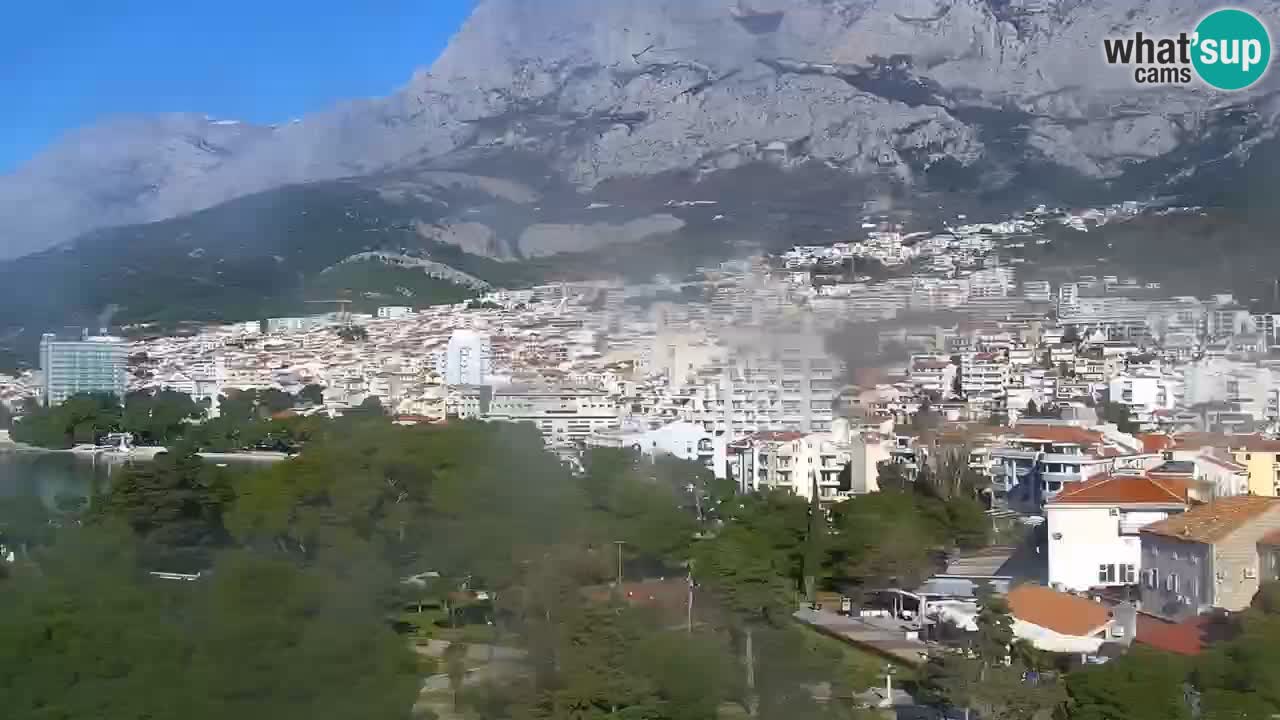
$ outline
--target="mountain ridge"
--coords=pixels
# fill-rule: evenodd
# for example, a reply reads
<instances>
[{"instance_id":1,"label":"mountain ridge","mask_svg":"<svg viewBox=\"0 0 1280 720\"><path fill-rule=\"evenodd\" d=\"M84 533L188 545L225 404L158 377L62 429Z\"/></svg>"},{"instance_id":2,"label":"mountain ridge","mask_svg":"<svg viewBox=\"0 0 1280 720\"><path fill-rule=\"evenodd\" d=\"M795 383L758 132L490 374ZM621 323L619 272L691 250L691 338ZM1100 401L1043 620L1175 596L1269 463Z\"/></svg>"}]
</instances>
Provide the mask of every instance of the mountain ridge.
<instances>
[{"instance_id":1,"label":"mountain ridge","mask_svg":"<svg viewBox=\"0 0 1280 720\"><path fill-rule=\"evenodd\" d=\"M1247 137L1265 142L1280 126L1276 73L1246 93L1226 95L1202 88L1136 88L1125 71L1104 66L1100 40L1111 33L1184 31L1215 5L1207 0L775 0L482 0L439 58L386 98L354 100L292 122L267 127L184 114L123 118L76 132L11 175L0 177L0 222L7 228L0 258L38 251L99 227L158 221L211 207L246 195L302 183L384 175L407 169L468 169L469 153L521 153L542 156L559 182L589 195L605 184L684 173L700 179L760 162L822 165L873 186L921 187L939 169L964 175L969 191L995 192L1020 185L1039 169L1073 174L1104 187L1137 164L1183 155L1190 159L1169 168L1172 179L1197 172L1204 127L1232 108L1248 107ZM1278 9L1256 0L1242 5L1274 23ZM1155 182L1144 190L1156 195L1167 189Z\"/></svg>"}]
</instances>

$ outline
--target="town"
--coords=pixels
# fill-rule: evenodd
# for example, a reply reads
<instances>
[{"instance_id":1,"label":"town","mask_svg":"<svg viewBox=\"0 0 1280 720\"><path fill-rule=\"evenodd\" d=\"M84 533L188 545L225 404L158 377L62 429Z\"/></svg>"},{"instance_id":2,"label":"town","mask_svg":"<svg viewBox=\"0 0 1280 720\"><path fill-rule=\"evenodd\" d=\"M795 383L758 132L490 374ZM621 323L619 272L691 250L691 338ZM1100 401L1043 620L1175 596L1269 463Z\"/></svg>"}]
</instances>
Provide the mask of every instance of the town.
<instances>
[{"instance_id":1,"label":"town","mask_svg":"<svg viewBox=\"0 0 1280 720\"><path fill-rule=\"evenodd\" d=\"M827 508L880 490L883 483L912 483L949 474L973 483L990 523L1008 543L956 559L921 586L898 588L858 609L837 596L796 613L804 622L912 665L927 657L929 626L945 621L972 630L985 585L1007 594L1015 635L1043 650L1103 662L1109 648L1141 644L1188 656L1201 652L1205 618L1246 609L1264 582L1280 579L1280 369L1269 352L1279 346L1280 310L1262 312L1224 294L1206 298L1164 296L1159 284L1121 276L1083 276L1058 284L1023 277L1024 265L1006 260L1010 247L1049 242L1039 231L1048 223L1078 231L1144 211L1130 203L1082 213L1034 211L1000 223L958 224L938 233L908 233L892 223L867 220L863 241L799 247L639 285L589 281L490 291L466 303L435 307L382 306L372 315L353 314L342 300L326 314L209 326L181 335L112 337L106 328L69 337L50 332L40 345L41 370L0 380L0 399L18 416L27 403L55 405L78 393L168 390L188 395L213 418L226 396L248 391L318 392L279 414L339 416L374 404L401 425L446 424L463 420L533 424L562 462L580 472L584 453L595 447L694 461L744 494L780 491ZM869 277L856 270L868 266L903 270L895 277Z\"/></svg>"}]
</instances>

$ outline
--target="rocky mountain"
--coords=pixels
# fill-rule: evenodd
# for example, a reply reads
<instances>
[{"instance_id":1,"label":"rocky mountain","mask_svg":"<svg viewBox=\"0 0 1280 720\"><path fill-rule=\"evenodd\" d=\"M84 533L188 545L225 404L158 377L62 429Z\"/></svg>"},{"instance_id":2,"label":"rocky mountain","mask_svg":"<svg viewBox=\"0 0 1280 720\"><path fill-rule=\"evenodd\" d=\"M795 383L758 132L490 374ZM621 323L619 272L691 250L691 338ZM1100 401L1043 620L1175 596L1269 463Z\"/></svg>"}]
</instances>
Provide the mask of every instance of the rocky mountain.
<instances>
[{"instance_id":1,"label":"rocky mountain","mask_svg":"<svg viewBox=\"0 0 1280 720\"><path fill-rule=\"evenodd\" d=\"M768 199L788 185L837 196L837 211L795 197L785 211L754 209L757 216L789 227L816 212L821 232L834 232L871 197L915 198L934 191L970 196L1068 199L1077 194L1156 194L1186 189L1203 167L1243 162L1256 144L1271 142L1280 123L1276 72L1244 94L1136 86L1129 71L1104 64L1102 38L1131 32L1170 33L1191 29L1217 0L482 0L441 57L388 98L353 102L279 126L261 127L191 115L121 118L73 134L0 182L0 257L38 251L95 228L176 217L257 192L303 183L358 177L366 186L394 194L405 173L448 173L431 182L483 183L489 201L529 207L519 228L509 220L480 221L465 207L452 207L428 223L434 239L493 257L524 258L687 233L688 219L663 209L669 201L693 200L738 176L774 184L742 191ZM612 204L613 218L540 221L540 184L554 185L562 207ZM1241 4L1273 22L1280 17L1275 3L1253 0ZM520 187L499 184L520 175Z\"/></svg>"}]
</instances>

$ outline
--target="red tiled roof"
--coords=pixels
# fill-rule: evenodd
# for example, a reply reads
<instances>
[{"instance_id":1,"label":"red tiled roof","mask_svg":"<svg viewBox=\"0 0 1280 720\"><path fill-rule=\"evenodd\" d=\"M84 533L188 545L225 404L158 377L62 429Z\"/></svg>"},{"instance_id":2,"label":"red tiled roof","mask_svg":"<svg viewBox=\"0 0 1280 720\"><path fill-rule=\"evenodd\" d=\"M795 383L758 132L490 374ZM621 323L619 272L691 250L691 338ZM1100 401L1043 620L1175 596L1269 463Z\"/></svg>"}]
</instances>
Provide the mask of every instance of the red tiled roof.
<instances>
[{"instance_id":1,"label":"red tiled roof","mask_svg":"<svg viewBox=\"0 0 1280 720\"><path fill-rule=\"evenodd\" d=\"M1280 453L1280 440L1273 439L1260 435L1232 435L1217 433L1188 432L1175 435L1176 447L1184 449L1197 449L1208 446L1226 448L1235 451L1258 452L1273 452Z\"/></svg>"},{"instance_id":2,"label":"red tiled roof","mask_svg":"<svg viewBox=\"0 0 1280 720\"><path fill-rule=\"evenodd\" d=\"M1006 595L1012 615L1019 620L1052 630L1063 635L1080 636L1090 636L1106 625L1111 616L1110 610L1100 604L1087 599L1060 592L1035 584L1024 584L1014 588Z\"/></svg>"},{"instance_id":3,"label":"red tiled roof","mask_svg":"<svg viewBox=\"0 0 1280 720\"><path fill-rule=\"evenodd\" d=\"M1040 425L1025 423L1020 423L1012 429L1024 438L1031 440L1041 440L1056 443L1072 443L1084 446L1099 443L1102 439L1102 433L1075 426L1057 425Z\"/></svg>"},{"instance_id":4,"label":"red tiled roof","mask_svg":"<svg viewBox=\"0 0 1280 720\"><path fill-rule=\"evenodd\" d=\"M1062 492L1050 502L1051 505L1064 504L1102 504L1121 505L1151 503L1174 504L1186 504L1187 484L1175 479L1139 476L1107 476L1085 482Z\"/></svg>"},{"instance_id":5,"label":"red tiled roof","mask_svg":"<svg viewBox=\"0 0 1280 720\"><path fill-rule=\"evenodd\" d=\"M1280 440L1273 439L1264 437L1260 435L1237 435L1231 437L1230 449L1235 450L1243 450L1251 452L1280 452Z\"/></svg>"},{"instance_id":6,"label":"red tiled roof","mask_svg":"<svg viewBox=\"0 0 1280 720\"><path fill-rule=\"evenodd\" d=\"M1180 623L1173 623L1141 612L1137 614L1136 642L1164 651L1189 656L1197 655L1204 649L1203 628L1205 618L1199 617Z\"/></svg>"},{"instance_id":7,"label":"red tiled roof","mask_svg":"<svg viewBox=\"0 0 1280 720\"><path fill-rule=\"evenodd\" d=\"M1141 532L1210 544L1214 543L1226 537L1260 515L1274 508L1280 508L1280 499L1254 496L1238 496L1217 499L1210 503L1192 508L1188 512L1170 517L1142 528Z\"/></svg>"},{"instance_id":8,"label":"red tiled roof","mask_svg":"<svg viewBox=\"0 0 1280 720\"><path fill-rule=\"evenodd\" d=\"M1175 443L1173 438L1165 434L1151 433L1140 433L1135 436L1142 442L1143 451L1147 453L1157 453L1173 447Z\"/></svg>"}]
</instances>

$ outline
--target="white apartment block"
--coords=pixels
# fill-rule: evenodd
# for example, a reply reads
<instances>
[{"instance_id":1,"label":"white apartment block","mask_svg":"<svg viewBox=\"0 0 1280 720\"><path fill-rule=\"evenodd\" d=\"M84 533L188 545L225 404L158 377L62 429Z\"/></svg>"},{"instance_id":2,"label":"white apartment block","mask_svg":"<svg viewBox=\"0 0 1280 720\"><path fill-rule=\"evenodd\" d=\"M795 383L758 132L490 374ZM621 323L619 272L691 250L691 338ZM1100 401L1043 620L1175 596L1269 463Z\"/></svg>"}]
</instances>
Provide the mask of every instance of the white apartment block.
<instances>
[{"instance_id":1,"label":"white apartment block","mask_svg":"<svg viewBox=\"0 0 1280 720\"><path fill-rule=\"evenodd\" d=\"M399 320L409 317L413 314L413 308L406 306L385 306L377 308L375 316L380 319Z\"/></svg>"},{"instance_id":2,"label":"white apartment block","mask_svg":"<svg viewBox=\"0 0 1280 720\"><path fill-rule=\"evenodd\" d=\"M841 491L841 477L850 461L850 445L841 436L833 433L763 432L753 434L728 445L729 466L734 477L744 491L782 491L810 500L816 485L821 501L832 502L843 500L852 495L851 490Z\"/></svg>"},{"instance_id":3,"label":"white apartment block","mask_svg":"<svg viewBox=\"0 0 1280 720\"><path fill-rule=\"evenodd\" d=\"M1118 475L1065 490L1045 506L1048 540L1048 577L1050 585L1056 589L1079 592L1101 587L1136 585L1143 574L1140 528L1185 511L1189 505L1185 486L1176 482L1155 480L1147 477Z\"/></svg>"},{"instance_id":4,"label":"white apartment block","mask_svg":"<svg viewBox=\"0 0 1280 720\"><path fill-rule=\"evenodd\" d=\"M491 341L489 337L473 330L459 329L452 332L445 350L437 355L437 372L447 385L484 385L491 370Z\"/></svg>"},{"instance_id":5,"label":"white apartment block","mask_svg":"<svg viewBox=\"0 0 1280 720\"><path fill-rule=\"evenodd\" d=\"M633 424L614 429L602 429L594 431L586 440L587 447L625 448L647 456L668 455L703 464L720 479L728 477L727 456L727 440L724 435L708 432L701 424L681 421L645 427Z\"/></svg>"},{"instance_id":6,"label":"white apartment block","mask_svg":"<svg viewBox=\"0 0 1280 720\"><path fill-rule=\"evenodd\" d=\"M592 388L556 387L539 387L512 385L495 390L485 420L516 422L529 422L534 423L549 443L559 445L584 443L592 433L601 430L618 428L621 422L617 405L605 392Z\"/></svg>"},{"instance_id":7,"label":"white apartment block","mask_svg":"<svg viewBox=\"0 0 1280 720\"><path fill-rule=\"evenodd\" d=\"M961 359L961 388L969 402L989 407L1001 407L1005 399L1005 390L1010 378L1010 370L1008 364L1000 354L980 352L964 354Z\"/></svg>"},{"instance_id":8,"label":"white apartment block","mask_svg":"<svg viewBox=\"0 0 1280 720\"><path fill-rule=\"evenodd\" d=\"M1157 414L1162 411L1170 411L1175 407L1182 392L1180 379L1153 373L1149 374L1122 373L1112 376L1108 384L1108 395L1111 402L1128 406L1135 421L1144 424L1156 423Z\"/></svg>"}]
</instances>

